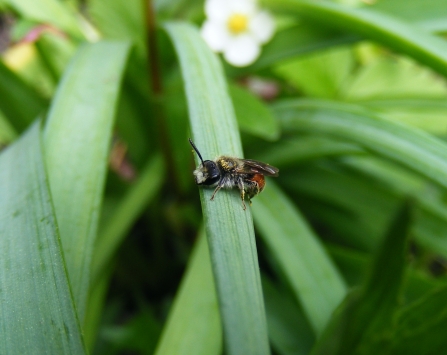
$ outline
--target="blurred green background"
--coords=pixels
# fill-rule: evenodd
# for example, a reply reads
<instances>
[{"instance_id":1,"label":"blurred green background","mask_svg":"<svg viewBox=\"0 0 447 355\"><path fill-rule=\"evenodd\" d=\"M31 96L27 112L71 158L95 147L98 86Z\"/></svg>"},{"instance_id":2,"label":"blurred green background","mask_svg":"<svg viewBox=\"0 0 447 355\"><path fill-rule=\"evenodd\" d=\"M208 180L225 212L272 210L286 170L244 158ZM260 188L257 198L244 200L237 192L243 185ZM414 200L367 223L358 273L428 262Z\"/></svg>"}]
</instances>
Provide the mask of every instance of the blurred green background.
<instances>
[{"instance_id":1,"label":"blurred green background","mask_svg":"<svg viewBox=\"0 0 447 355\"><path fill-rule=\"evenodd\" d=\"M198 30L205 19L204 1L166 0L0 0L0 354L269 354L447 354L446 260L447 254L447 7L443 0L312 1L300 0L268 0L259 4L275 17L276 33L253 64L243 68L232 67L205 45ZM260 160L281 169L278 179L267 178L267 186L244 213L238 192L220 191L210 203L211 190L196 187L192 172L198 162L187 141L191 136L206 160L224 154Z\"/></svg>"}]
</instances>

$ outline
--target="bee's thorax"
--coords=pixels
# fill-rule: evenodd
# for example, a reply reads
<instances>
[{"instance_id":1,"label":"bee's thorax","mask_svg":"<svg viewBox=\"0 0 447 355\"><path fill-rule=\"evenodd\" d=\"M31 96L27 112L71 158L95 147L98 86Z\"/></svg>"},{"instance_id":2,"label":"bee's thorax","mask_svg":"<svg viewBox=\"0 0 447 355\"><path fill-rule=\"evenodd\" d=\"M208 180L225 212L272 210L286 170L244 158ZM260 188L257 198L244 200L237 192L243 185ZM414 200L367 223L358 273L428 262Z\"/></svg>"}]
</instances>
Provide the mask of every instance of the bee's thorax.
<instances>
[{"instance_id":1,"label":"bee's thorax","mask_svg":"<svg viewBox=\"0 0 447 355\"><path fill-rule=\"evenodd\" d=\"M236 159L229 157L225 156L221 156L217 158L216 157L216 161L219 166L223 171L228 172L232 171L234 169L238 166L238 162Z\"/></svg>"}]
</instances>

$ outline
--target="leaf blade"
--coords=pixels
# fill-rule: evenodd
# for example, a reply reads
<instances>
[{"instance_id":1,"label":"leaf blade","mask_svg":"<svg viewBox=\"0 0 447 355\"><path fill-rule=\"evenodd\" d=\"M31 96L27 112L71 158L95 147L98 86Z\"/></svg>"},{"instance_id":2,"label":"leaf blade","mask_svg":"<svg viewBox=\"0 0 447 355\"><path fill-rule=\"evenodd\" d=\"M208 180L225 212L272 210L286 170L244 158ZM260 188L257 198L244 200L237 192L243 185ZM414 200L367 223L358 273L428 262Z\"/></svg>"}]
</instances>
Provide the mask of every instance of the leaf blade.
<instances>
[{"instance_id":1,"label":"leaf blade","mask_svg":"<svg viewBox=\"0 0 447 355\"><path fill-rule=\"evenodd\" d=\"M0 326L2 330L2 342L0 342L0 352L7 354L33 354L37 353L58 354L85 354L81 332L64 263L64 259L45 171L40 139L40 125L36 122L24 136L0 155L0 188L1 192L0 207L0 249L3 255L0 262Z\"/></svg>"},{"instance_id":2,"label":"leaf blade","mask_svg":"<svg viewBox=\"0 0 447 355\"><path fill-rule=\"evenodd\" d=\"M233 103L238 122L238 125L241 130L270 141L278 140L280 132L278 123L268 107L256 97L248 91L235 85L231 85L229 88L229 92Z\"/></svg>"},{"instance_id":3,"label":"leaf blade","mask_svg":"<svg viewBox=\"0 0 447 355\"><path fill-rule=\"evenodd\" d=\"M269 186L256 199L253 205L253 211L256 224L259 229L264 240L268 245L276 257L277 262L281 265L297 297L300 301L303 309L316 334L320 334L323 330L333 311L343 299L346 293L346 287L336 268L324 250L318 239L314 236L308 225L300 215L298 211L277 186L269 181Z\"/></svg>"},{"instance_id":4,"label":"leaf blade","mask_svg":"<svg viewBox=\"0 0 447 355\"><path fill-rule=\"evenodd\" d=\"M168 355L172 354L181 355L195 354L200 355L219 355L222 350L222 333L217 299L213 277L211 270L211 262L205 233L202 231L199 235L189 261L188 268L184 276L180 287L170 311L169 316L154 355Z\"/></svg>"},{"instance_id":5,"label":"leaf blade","mask_svg":"<svg viewBox=\"0 0 447 355\"><path fill-rule=\"evenodd\" d=\"M298 0L269 0L264 2L266 2L270 7L306 18L319 22L323 22L326 26L329 24L334 27L343 29L376 41L405 54L409 55L442 74L447 77L447 43L442 39L422 31L417 27L385 14L371 10L366 9L349 7L330 2Z\"/></svg>"},{"instance_id":6,"label":"leaf blade","mask_svg":"<svg viewBox=\"0 0 447 355\"><path fill-rule=\"evenodd\" d=\"M8 4L18 12L25 18L44 23L49 23L79 38L82 38L82 34L79 23L78 24L74 13L70 11L69 7L64 4L54 0L39 0L31 2L24 0L5 0Z\"/></svg>"},{"instance_id":7,"label":"leaf blade","mask_svg":"<svg viewBox=\"0 0 447 355\"><path fill-rule=\"evenodd\" d=\"M396 308L405 270L406 242L411 222L411 204L405 200L403 205L393 221L382 244L374 258L370 274L362 288L351 293L335 315L311 354L334 354L341 355L370 346L371 339L378 339L383 340L382 335L392 327L392 321Z\"/></svg>"},{"instance_id":8,"label":"leaf blade","mask_svg":"<svg viewBox=\"0 0 447 355\"><path fill-rule=\"evenodd\" d=\"M80 320L83 321L88 293L91 261L97 229L98 217L105 180L109 148L120 81L129 48L128 44L123 42L99 42L81 47L66 71L52 104L44 132L45 154L51 191L53 196L68 271L72 285Z\"/></svg>"},{"instance_id":9,"label":"leaf blade","mask_svg":"<svg viewBox=\"0 0 447 355\"><path fill-rule=\"evenodd\" d=\"M243 211L238 193L233 192L221 192L214 201L209 201L212 191L208 189L200 189L200 193L206 228L225 336L225 341L229 354L269 354L269 349L266 322L253 227L250 210ZM216 58L200 37L198 31L191 26L179 23L168 23L165 28L173 41L180 60L189 107L191 131L196 144L205 157L213 157L222 153L242 157L242 149L233 108L227 90L222 68Z\"/></svg>"},{"instance_id":10,"label":"leaf blade","mask_svg":"<svg viewBox=\"0 0 447 355\"><path fill-rule=\"evenodd\" d=\"M30 87L4 64L1 60L0 62L0 108L16 131L21 132L46 108L47 102L42 98ZM26 104L22 104L25 100Z\"/></svg>"},{"instance_id":11,"label":"leaf blade","mask_svg":"<svg viewBox=\"0 0 447 355\"><path fill-rule=\"evenodd\" d=\"M377 154L398 162L447 188L447 146L440 140L416 129L384 119L356 106L347 105L315 100L291 100L276 104L274 108L284 129L294 132L305 132L309 131L327 134L352 141L372 151Z\"/></svg>"}]
</instances>

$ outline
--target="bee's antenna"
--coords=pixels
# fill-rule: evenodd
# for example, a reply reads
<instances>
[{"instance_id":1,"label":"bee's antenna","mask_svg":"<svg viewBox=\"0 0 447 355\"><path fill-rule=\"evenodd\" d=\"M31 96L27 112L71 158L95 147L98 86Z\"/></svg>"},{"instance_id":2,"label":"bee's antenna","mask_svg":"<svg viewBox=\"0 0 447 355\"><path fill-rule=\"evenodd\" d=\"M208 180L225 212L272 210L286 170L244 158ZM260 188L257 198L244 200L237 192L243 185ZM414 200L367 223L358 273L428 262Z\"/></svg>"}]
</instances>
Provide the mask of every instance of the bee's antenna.
<instances>
[{"instance_id":1,"label":"bee's antenna","mask_svg":"<svg viewBox=\"0 0 447 355\"><path fill-rule=\"evenodd\" d=\"M203 165L203 163L204 163L201 155L199 151L195 145L189 137L189 142L198 155Z\"/></svg>"}]
</instances>

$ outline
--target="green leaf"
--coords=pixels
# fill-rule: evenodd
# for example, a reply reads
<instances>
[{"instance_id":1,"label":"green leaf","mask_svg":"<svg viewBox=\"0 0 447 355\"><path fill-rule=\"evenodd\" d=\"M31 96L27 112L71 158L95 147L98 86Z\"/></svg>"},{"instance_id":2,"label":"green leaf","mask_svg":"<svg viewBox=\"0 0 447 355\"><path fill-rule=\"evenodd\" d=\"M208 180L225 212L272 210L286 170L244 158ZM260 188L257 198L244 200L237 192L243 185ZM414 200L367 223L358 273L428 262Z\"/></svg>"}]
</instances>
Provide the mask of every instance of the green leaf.
<instances>
[{"instance_id":1,"label":"green leaf","mask_svg":"<svg viewBox=\"0 0 447 355\"><path fill-rule=\"evenodd\" d=\"M313 351L313 355L322 354L326 355L356 353L355 351L369 345L372 338L377 339L392 327L393 316L396 308L405 268L406 241L410 225L410 204L406 201L398 213L373 261L371 273L362 288L350 294L339 310L335 314Z\"/></svg>"},{"instance_id":2,"label":"green leaf","mask_svg":"<svg viewBox=\"0 0 447 355\"><path fill-rule=\"evenodd\" d=\"M371 263L370 261L372 254L360 252L343 246L330 244L326 246L329 252L345 278L351 287L357 286L363 282L368 273L368 268ZM412 302L421 297L425 297L427 293L437 289L445 283L442 280L436 279L429 275L424 271L418 269L410 268L406 271L405 282L404 297L400 297L400 301L404 301L405 303Z\"/></svg>"},{"instance_id":3,"label":"green leaf","mask_svg":"<svg viewBox=\"0 0 447 355\"><path fill-rule=\"evenodd\" d=\"M323 330L332 313L346 295L346 287L336 268L326 253L319 240L313 233L298 211L278 187L270 181L265 190L256 199L253 203L253 209L256 225L259 229L264 240L275 256L278 263L282 268L302 306L303 310L306 315L316 334L320 334Z\"/></svg>"},{"instance_id":4,"label":"green leaf","mask_svg":"<svg viewBox=\"0 0 447 355\"><path fill-rule=\"evenodd\" d=\"M291 100L279 103L274 106L275 111L280 119L284 130L291 132L309 132L323 134L327 134L354 142L371 151L401 164L438 183L442 186L447 187L447 144L425 133L404 125L386 120L358 107L313 100Z\"/></svg>"},{"instance_id":5,"label":"green leaf","mask_svg":"<svg viewBox=\"0 0 447 355\"><path fill-rule=\"evenodd\" d=\"M447 41L420 30L417 26L412 26L402 21L384 14L363 8L356 8L340 5L332 2L322 1L290 0L264 0L270 7L291 15L293 14L302 18L312 20L337 29L347 31L377 42L410 56L447 77Z\"/></svg>"},{"instance_id":6,"label":"green leaf","mask_svg":"<svg viewBox=\"0 0 447 355\"><path fill-rule=\"evenodd\" d=\"M266 307L269 335L272 344L279 354L286 355L308 355L315 341L315 336L307 319L301 308L297 304L291 295L283 288L279 287L264 277L262 280Z\"/></svg>"},{"instance_id":7,"label":"green leaf","mask_svg":"<svg viewBox=\"0 0 447 355\"><path fill-rule=\"evenodd\" d=\"M363 282L369 266L372 253L368 253L360 252L351 248L347 248L338 244L327 244L326 247L332 258L343 275L344 278L350 287L357 286Z\"/></svg>"},{"instance_id":8,"label":"green leaf","mask_svg":"<svg viewBox=\"0 0 447 355\"><path fill-rule=\"evenodd\" d=\"M145 23L144 8L144 2L139 1L125 2L118 0L90 0L89 5L87 9L94 23L105 37L111 39L132 41L137 49L139 55L145 54L146 48Z\"/></svg>"},{"instance_id":9,"label":"green leaf","mask_svg":"<svg viewBox=\"0 0 447 355\"><path fill-rule=\"evenodd\" d=\"M447 255L447 239L443 237L443 232L447 227L447 215L443 202L427 193L426 186L426 179L411 172L401 166L385 160L364 154L364 156L346 157L334 164L323 166L321 161L318 166L300 168L299 174L283 177L282 183L289 190L312 198L306 204L306 211L332 231L332 238L342 244L366 251L370 251L375 249L401 200L408 195L417 203L415 207L415 219L412 229L413 235L419 245L443 256ZM362 238L358 238L358 230L362 230Z\"/></svg>"},{"instance_id":10,"label":"green leaf","mask_svg":"<svg viewBox=\"0 0 447 355\"><path fill-rule=\"evenodd\" d=\"M341 95L340 89L349 77L354 66L354 58L352 48L335 48L333 49L301 57L283 64L279 65L273 69L275 73L291 84L295 86L307 96L326 98L337 98Z\"/></svg>"},{"instance_id":11,"label":"green leaf","mask_svg":"<svg viewBox=\"0 0 447 355\"><path fill-rule=\"evenodd\" d=\"M0 109L0 146L8 144L16 138L17 134L15 130L10 123L6 118Z\"/></svg>"},{"instance_id":12,"label":"green leaf","mask_svg":"<svg viewBox=\"0 0 447 355\"><path fill-rule=\"evenodd\" d=\"M235 85L230 85L230 94L238 122L239 128L243 131L267 140L278 140L280 132L278 123L268 107L256 97L248 91Z\"/></svg>"},{"instance_id":13,"label":"green leaf","mask_svg":"<svg viewBox=\"0 0 447 355\"><path fill-rule=\"evenodd\" d=\"M187 102L185 95L183 81L180 69L175 67L170 76L164 80L164 86L163 109L166 125L169 145L174 163L171 167L171 173L177 187L181 194L189 193L195 188L191 181L191 151L185 148L185 142L190 137L189 128L189 122L187 113L188 109Z\"/></svg>"},{"instance_id":14,"label":"green leaf","mask_svg":"<svg viewBox=\"0 0 447 355\"><path fill-rule=\"evenodd\" d=\"M370 8L379 11L384 12L396 17L404 19L413 23L418 26L430 31L445 31L447 28L446 22L447 18L447 9L444 0L414 0L410 1L404 0L381 0L372 4Z\"/></svg>"},{"instance_id":15,"label":"green leaf","mask_svg":"<svg viewBox=\"0 0 447 355\"><path fill-rule=\"evenodd\" d=\"M377 112L393 121L398 121L406 124L426 131L439 136L447 134L447 128L445 122L445 118L447 114L447 103L445 97L435 98L429 98L419 97L416 99L394 99L374 100L362 102L362 105L371 109Z\"/></svg>"},{"instance_id":16,"label":"green leaf","mask_svg":"<svg viewBox=\"0 0 447 355\"><path fill-rule=\"evenodd\" d=\"M422 67L408 57L378 57L357 70L355 74L348 84L344 86L341 96L344 100L355 101L376 100L390 101L390 99L417 98L420 100L426 98L437 98L444 101L447 94L447 89L442 81L431 69Z\"/></svg>"},{"instance_id":17,"label":"green leaf","mask_svg":"<svg viewBox=\"0 0 447 355\"><path fill-rule=\"evenodd\" d=\"M199 188L205 223L224 330L226 347L229 354L251 354L260 355L269 353L267 330L253 227L250 210L243 211L238 191L222 191L217 194L215 201L210 201L213 189ZM231 156L242 157L242 148L233 108L228 93L222 68L217 58L204 43L196 29L188 25L179 23L171 23L165 26L172 39L180 61L188 102L191 130L194 141L205 159L213 159L216 155L227 154ZM185 141L185 149L190 149L189 144Z\"/></svg>"},{"instance_id":18,"label":"green leaf","mask_svg":"<svg viewBox=\"0 0 447 355\"><path fill-rule=\"evenodd\" d=\"M5 0L5 2L11 6L15 10L23 17L27 19L46 24L51 24L60 29L67 32L72 35L79 38L83 37L79 24L74 12L66 5L62 2L55 0L34 0L30 2L26 0Z\"/></svg>"},{"instance_id":19,"label":"green leaf","mask_svg":"<svg viewBox=\"0 0 447 355\"><path fill-rule=\"evenodd\" d=\"M211 270L211 264L205 232L201 232L194 248L185 274L171 309L156 351L154 355L187 355L191 354L200 355L219 355L222 351L222 332L217 299L213 277Z\"/></svg>"},{"instance_id":20,"label":"green leaf","mask_svg":"<svg viewBox=\"0 0 447 355\"><path fill-rule=\"evenodd\" d=\"M410 196L417 203L415 206L415 220L412 229L413 235L419 244L432 251L443 256L447 256L447 239L443 237L443 232L447 227L447 212L443 201L439 198L427 193L427 186L426 179L411 172L401 166L375 158L365 156L364 158L356 157L351 157L348 159L344 159L343 164L356 171L358 171L363 175L367 175L370 179L361 178L361 176L357 176L356 181L364 180L364 189L375 195L375 201L368 202L363 195L362 200L357 203L361 205L371 205L372 208L367 213L366 219L375 221L373 223L379 224L377 216L371 218L377 209L378 201L383 202L386 198L377 186L381 185L392 194L400 198ZM333 188L332 191L339 191L343 194L340 188ZM353 186L353 182L348 182L349 186ZM344 195L342 200L346 201L346 195ZM388 210L381 206L380 210ZM352 170L348 173L352 176ZM360 198L360 194L356 193Z\"/></svg>"},{"instance_id":21,"label":"green leaf","mask_svg":"<svg viewBox=\"0 0 447 355\"><path fill-rule=\"evenodd\" d=\"M105 179L113 125L119 89L129 47L125 42L99 42L82 46L68 67L52 103L45 129L44 141L45 145L45 157L48 169L49 180L66 260L67 270L69 275L80 320L84 319L87 296L89 287L91 260L95 241Z\"/></svg>"},{"instance_id":22,"label":"green leaf","mask_svg":"<svg viewBox=\"0 0 447 355\"><path fill-rule=\"evenodd\" d=\"M289 191L296 191L312 198L315 207L314 217L332 231L333 237L339 243L364 251L370 251L375 250L384 234L399 203L399 199L383 187L372 183L371 179L363 178L360 174L356 176L352 173L343 173L337 170L335 165L324 166L319 165L308 169L301 169L298 175L282 178L283 182ZM362 238L358 237L358 230L362 230ZM307 210L309 204L305 204Z\"/></svg>"},{"instance_id":23,"label":"green leaf","mask_svg":"<svg viewBox=\"0 0 447 355\"><path fill-rule=\"evenodd\" d=\"M447 344L447 340L443 331L447 325L447 309L445 306L445 302L447 295L447 286L443 286L426 295L401 311L397 319L397 326L392 341L392 345L388 354L405 354L412 355L425 354L430 355L439 354L443 352Z\"/></svg>"},{"instance_id":24,"label":"green leaf","mask_svg":"<svg viewBox=\"0 0 447 355\"><path fill-rule=\"evenodd\" d=\"M98 331L102 318L107 294L109 289L111 273L112 269L110 269L109 273L101 278L95 283L93 283L89 293L84 322L82 327L85 345L89 353L93 353L94 346L97 341Z\"/></svg>"},{"instance_id":25,"label":"green leaf","mask_svg":"<svg viewBox=\"0 0 447 355\"><path fill-rule=\"evenodd\" d=\"M228 65L227 70L232 76L241 75L265 68L271 65L289 58L340 45L354 43L358 41L361 37L354 35L336 31L320 26L316 26L309 23L305 23L284 29L276 33L272 40L263 47L261 54L254 64L244 68L235 68Z\"/></svg>"},{"instance_id":26,"label":"green leaf","mask_svg":"<svg viewBox=\"0 0 447 355\"><path fill-rule=\"evenodd\" d=\"M47 104L45 100L39 95L20 78L0 61L0 110L2 111L16 131L21 132L46 108Z\"/></svg>"},{"instance_id":27,"label":"green leaf","mask_svg":"<svg viewBox=\"0 0 447 355\"><path fill-rule=\"evenodd\" d=\"M320 23L314 23L307 21L300 21L300 24L285 28L277 32L271 41L266 44L262 49L261 55L252 65L242 68L237 68L227 65L226 69L229 74L233 76L241 76L267 67L285 60L291 58L343 45L356 43L362 39L361 35L348 32L343 29L336 29L328 27L328 22ZM367 11L368 8L389 14L408 21L429 31L446 31L446 17L444 0L429 0L430 5L426 5L426 0L418 0L410 2L403 0L381 0L368 7L362 11Z\"/></svg>"},{"instance_id":28,"label":"green leaf","mask_svg":"<svg viewBox=\"0 0 447 355\"><path fill-rule=\"evenodd\" d=\"M121 243L136 220L148 203L160 189L164 180L165 175L163 161L160 155L157 155L149 161L134 186L132 186L111 216L106 222L98 237L95 247L95 256L92 263L92 279L97 280L103 277L102 273Z\"/></svg>"},{"instance_id":29,"label":"green leaf","mask_svg":"<svg viewBox=\"0 0 447 355\"><path fill-rule=\"evenodd\" d=\"M46 68L51 75L55 83L59 83L58 82L70 60L75 53L77 49L73 41L66 37L61 37L61 34L47 33L43 32L35 43L36 48L43 63L45 64Z\"/></svg>"},{"instance_id":30,"label":"green leaf","mask_svg":"<svg viewBox=\"0 0 447 355\"><path fill-rule=\"evenodd\" d=\"M365 153L362 149L354 144L352 144L325 137L315 136L302 136L300 137L294 137L290 139L283 138L268 150L257 155L257 159L278 167L291 167L304 162L333 156L354 155L360 155Z\"/></svg>"},{"instance_id":31,"label":"green leaf","mask_svg":"<svg viewBox=\"0 0 447 355\"><path fill-rule=\"evenodd\" d=\"M1 331L0 354L81 354L85 353L79 324L64 263L64 258L59 238L58 231L42 155L40 126L37 122L22 137L0 155L0 315L0 327Z\"/></svg>"},{"instance_id":32,"label":"green leaf","mask_svg":"<svg viewBox=\"0 0 447 355\"><path fill-rule=\"evenodd\" d=\"M146 11L147 3L143 1L135 1L127 2L119 0L89 0L88 11L94 23L101 32L105 39L118 40L125 40L131 42L133 45L125 78L125 90L123 90L123 99L127 101L132 101L133 110L135 110L138 104L143 105L143 112L147 112L148 105L147 100L149 93L149 85L148 60L147 56L148 52L147 44ZM145 101L142 103L138 103L139 99Z\"/></svg>"}]
</instances>

